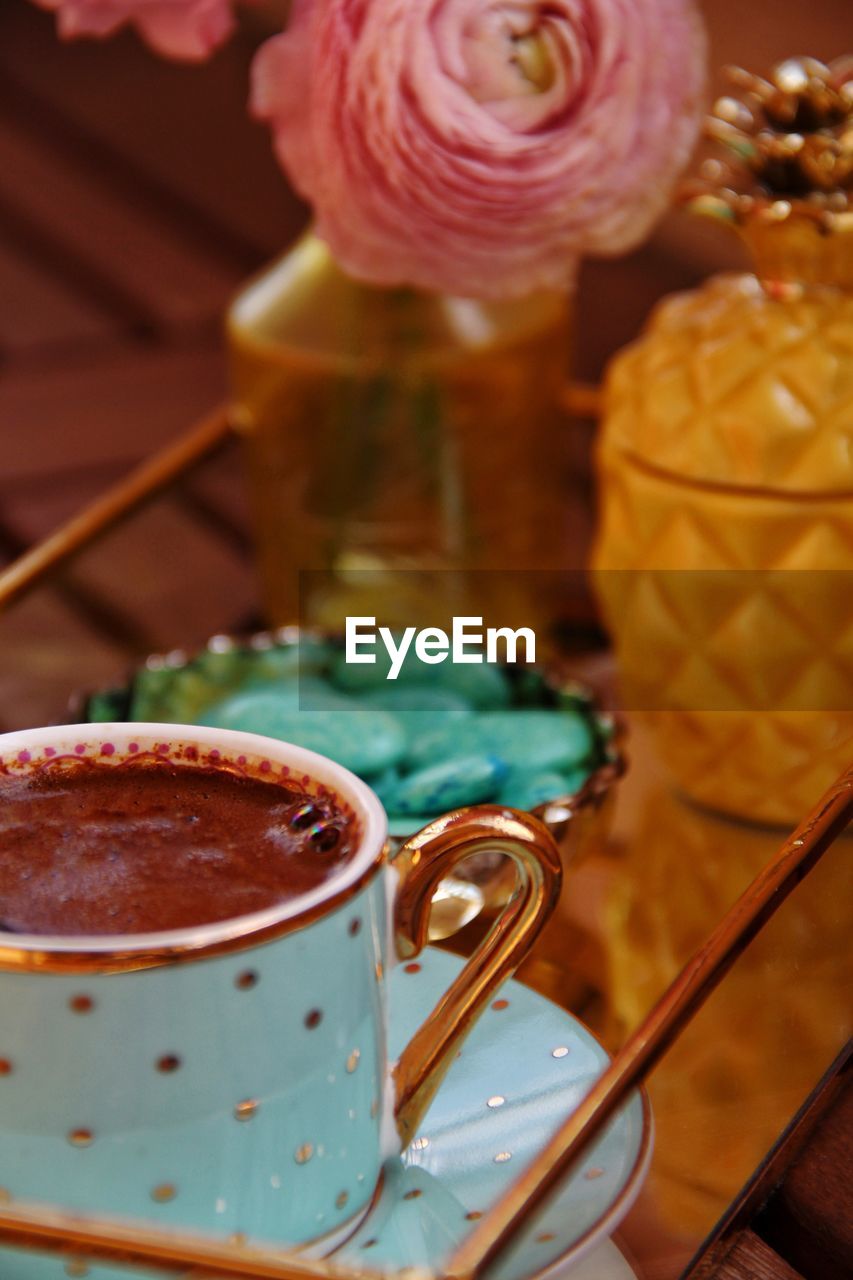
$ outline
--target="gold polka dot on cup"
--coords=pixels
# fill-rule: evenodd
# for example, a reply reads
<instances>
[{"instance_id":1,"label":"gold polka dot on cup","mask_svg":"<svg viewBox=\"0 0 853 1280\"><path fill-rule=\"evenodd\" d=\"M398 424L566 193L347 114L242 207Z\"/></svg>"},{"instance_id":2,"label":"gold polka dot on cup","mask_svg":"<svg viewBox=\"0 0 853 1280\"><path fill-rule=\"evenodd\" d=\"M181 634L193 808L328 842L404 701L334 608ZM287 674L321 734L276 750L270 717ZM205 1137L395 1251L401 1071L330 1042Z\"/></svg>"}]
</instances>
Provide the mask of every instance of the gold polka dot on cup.
<instances>
[{"instance_id":1,"label":"gold polka dot on cup","mask_svg":"<svg viewBox=\"0 0 853 1280\"><path fill-rule=\"evenodd\" d=\"M346 1071L351 1074L355 1072L359 1064L361 1055L359 1049L355 1047L349 1055L346 1061Z\"/></svg>"},{"instance_id":2,"label":"gold polka dot on cup","mask_svg":"<svg viewBox=\"0 0 853 1280\"><path fill-rule=\"evenodd\" d=\"M150 1195L152 1200L157 1203L167 1203L175 1199L178 1190L174 1184L166 1182L159 1184L152 1188Z\"/></svg>"},{"instance_id":3,"label":"gold polka dot on cup","mask_svg":"<svg viewBox=\"0 0 853 1280\"><path fill-rule=\"evenodd\" d=\"M465 1216L466 1220L471 1221L476 1221L482 1218L483 1215L481 1211L472 1210L466 1213Z\"/></svg>"},{"instance_id":4,"label":"gold polka dot on cup","mask_svg":"<svg viewBox=\"0 0 853 1280\"><path fill-rule=\"evenodd\" d=\"M373 1237L365 1241L360 1247L365 1250L370 1249L374 1247L379 1243L378 1238Z\"/></svg>"},{"instance_id":5,"label":"gold polka dot on cup","mask_svg":"<svg viewBox=\"0 0 853 1280\"><path fill-rule=\"evenodd\" d=\"M566 1046L559 1046L552 1050L551 1056L557 1059L561 1059L565 1057L569 1054L569 1048Z\"/></svg>"},{"instance_id":6,"label":"gold polka dot on cup","mask_svg":"<svg viewBox=\"0 0 853 1280\"><path fill-rule=\"evenodd\" d=\"M496 1109L504 1105L506 1100L504 1096L500 1095L492 1095L487 1101L487 1107L491 1109Z\"/></svg>"},{"instance_id":7,"label":"gold polka dot on cup","mask_svg":"<svg viewBox=\"0 0 853 1280\"><path fill-rule=\"evenodd\" d=\"M348 928L349 936L354 937L358 936L362 928L362 920L356 916L350 922Z\"/></svg>"},{"instance_id":8,"label":"gold polka dot on cup","mask_svg":"<svg viewBox=\"0 0 853 1280\"><path fill-rule=\"evenodd\" d=\"M84 994L79 994L70 998L68 1004L71 1011L76 1014L81 1015L89 1014L94 1008L95 1002L91 996Z\"/></svg>"},{"instance_id":9,"label":"gold polka dot on cup","mask_svg":"<svg viewBox=\"0 0 853 1280\"><path fill-rule=\"evenodd\" d=\"M254 1099L246 1099L236 1104L234 1111L234 1116L239 1121L245 1122L251 1120L256 1114L259 1108L259 1102Z\"/></svg>"},{"instance_id":10,"label":"gold polka dot on cup","mask_svg":"<svg viewBox=\"0 0 853 1280\"><path fill-rule=\"evenodd\" d=\"M336 1208L340 1210L344 1208L348 1202L349 1198L349 1193L345 1190L339 1193L336 1198L335 1203Z\"/></svg>"},{"instance_id":11,"label":"gold polka dot on cup","mask_svg":"<svg viewBox=\"0 0 853 1280\"><path fill-rule=\"evenodd\" d=\"M422 1190L418 1188L413 1188L404 1194L404 1200L413 1200L419 1198L422 1194Z\"/></svg>"},{"instance_id":12,"label":"gold polka dot on cup","mask_svg":"<svg viewBox=\"0 0 853 1280\"><path fill-rule=\"evenodd\" d=\"M235 979L235 985L238 990L245 991L253 989L258 984L259 976L255 971L247 970L238 974Z\"/></svg>"},{"instance_id":13,"label":"gold polka dot on cup","mask_svg":"<svg viewBox=\"0 0 853 1280\"><path fill-rule=\"evenodd\" d=\"M73 1146L80 1148L85 1148L91 1146L94 1140L94 1133L88 1128L80 1127L72 1130L68 1133L67 1138L68 1142Z\"/></svg>"},{"instance_id":14,"label":"gold polka dot on cup","mask_svg":"<svg viewBox=\"0 0 853 1280\"><path fill-rule=\"evenodd\" d=\"M508 1151L501 1151L494 1156L494 1163L505 1163L511 1160L512 1156L512 1153Z\"/></svg>"},{"instance_id":15,"label":"gold polka dot on cup","mask_svg":"<svg viewBox=\"0 0 853 1280\"><path fill-rule=\"evenodd\" d=\"M10 1059L0 1057L0 1077L7 1076L11 1074L13 1070L13 1065Z\"/></svg>"},{"instance_id":16,"label":"gold polka dot on cup","mask_svg":"<svg viewBox=\"0 0 853 1280\"><path fill-rule=\"evenodd\" d=\"M547 1243L553 1241L555 1237L554 1233L548 1232L542 1232L535 1237L536 1243Z\"/></svg>"},{"instance_id":17,"label":"gold polka dot on cup","mask_svg":"<svg viewBox=\"0 0 853 1280\"><path fill-rule=\"evenodd\" d=\"M307 1163L312 1157L314 1153L313 1143L304 1143L297 1148L294 1154L294 1158L296 1163L301 1165Z\"/></svg>"},{"instance_id":18,"label":"gold polka dot on cup","mask_svg":"<svg viewBox=\"0 0 853 1280\"><path fill-rule=\"evenodd\" d=\"M157 1070L162 1073L167 1074L173 1073L181 1068L182 1060L177 1054L163 1054L157 1061L156 1066Z\"/></svg>"},{"instance_id":19,"label":"gold polka dot on cup","mask_svg":"<svg viewBox=\"0 0 853 1280\"><path fill-rule=\"evenodd\" d=\"M505 1009L509 1006L509 1000L501 998L494 1001L491 1006L494 1011L501 1011Z\"/></svg>"},{"instance_id":20,"label":"gold polka dot on cup","mask_svg":"<svg viewBox=\"0 0 853 1280\"><path fill-rule=\"evenodd\" d=\"M324 1015L320 1009L314 1008L305 1015L304 1022L306 1029L313 1030L319 1025Z\"/></svg>"},{"instance_id":21,"label":"gold polka dot on cup","mask_svg":"<svg viewBox=\"0 0 853 1280\"><path fill-rule=\"evenodd\" d=\"M591 1181L599 1178L604 1175L605 1170L600 1167L592 1167L585 1172L584 1176L586 1180Z\"/></svg>"}]
</instances>

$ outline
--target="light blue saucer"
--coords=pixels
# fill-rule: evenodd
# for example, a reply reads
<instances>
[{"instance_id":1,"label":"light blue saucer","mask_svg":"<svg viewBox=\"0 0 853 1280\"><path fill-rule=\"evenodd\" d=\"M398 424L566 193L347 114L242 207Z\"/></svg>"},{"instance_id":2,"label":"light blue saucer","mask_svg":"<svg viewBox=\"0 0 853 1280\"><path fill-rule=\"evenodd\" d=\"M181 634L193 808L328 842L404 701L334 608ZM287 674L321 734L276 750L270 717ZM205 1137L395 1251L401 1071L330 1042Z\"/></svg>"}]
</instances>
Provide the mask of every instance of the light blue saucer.
<instances>
[{"instance_id":1,"label":"light blue saucer","mask_svg":"<svg viewBox=\"0 0 853 1280\"><path fill-rule=\"evenodd\" d=\"M417 1265L440 1273L444 1261L481 1215L521 1172L568 1113L572 1111L608 1062L605 1053L586 1029L563 1010L519 983L510 982L472 1031L407 1153L386 1165L383 1189L368 1217L334 1256L360 1266L390 1272ZM559 1195L494 1271L496 1280L520 1280L586 1255L615 1230L639 1190L650 1156L651 1128L645 1100L638 1094L616 1118ZM390 1054L397 1054L463 964L458 957L430 948L414 964L398 967L391 978ZM1 1280L67 1280L69 1274L62 1260L0 1249ZM137 1272L90 1265L88 1280L126 1280ZM276 1239L274 1221L265 1238Z\"/></svg>"}]
</instances>

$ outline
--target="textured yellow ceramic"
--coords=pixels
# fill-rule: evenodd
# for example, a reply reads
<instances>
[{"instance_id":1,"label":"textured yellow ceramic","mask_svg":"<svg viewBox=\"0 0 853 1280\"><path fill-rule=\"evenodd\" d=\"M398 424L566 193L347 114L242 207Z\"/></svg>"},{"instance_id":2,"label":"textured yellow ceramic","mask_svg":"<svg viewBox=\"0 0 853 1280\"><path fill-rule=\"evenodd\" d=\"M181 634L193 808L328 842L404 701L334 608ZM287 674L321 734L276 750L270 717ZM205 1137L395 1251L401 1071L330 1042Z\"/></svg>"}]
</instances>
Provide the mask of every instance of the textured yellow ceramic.
<instances>
[{"instance_id":1,"label":"textured yellow ceramic","mask_svg":"<svg viewBox=\"0 0 853 1280\"><path fill-rule=\"evenodd\" d=\"M716 133L737 144L754 174L746 195L732 189L733 170L716 169L714 186L695 196L700 209L730 221L754 250L757 275L720 275L696 291L665 300L639 341L616 359L609 380L599 459L601 522L594 557L598 586L620 656L627 703L652 720L661 753L681 790L699 802L740 817L777 824L795 820L853 757L853 347L853 210L850 203L851 87L837 70L801 59L776 69L771 82L749 78L744 104L728 98L716 106ZM838 163L835 187L808 190L808 124ZM774 181L800 191L797 199L773 188Z\"/></svg>"}]
</instances>

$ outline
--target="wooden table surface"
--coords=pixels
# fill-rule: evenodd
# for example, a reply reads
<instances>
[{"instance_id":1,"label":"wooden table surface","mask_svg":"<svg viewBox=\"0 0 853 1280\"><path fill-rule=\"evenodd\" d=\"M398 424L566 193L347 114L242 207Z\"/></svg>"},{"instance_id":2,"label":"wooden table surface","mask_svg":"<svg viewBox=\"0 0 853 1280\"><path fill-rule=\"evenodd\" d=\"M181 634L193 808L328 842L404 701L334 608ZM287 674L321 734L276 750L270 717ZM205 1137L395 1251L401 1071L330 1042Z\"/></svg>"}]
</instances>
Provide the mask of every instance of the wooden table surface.
<instances>
[{"instance_id":1,"label":"wooden table surface","mask_svg":"<svg viewBox=\"0 0 853 1280\"><path fill-rule=\"evenodd\" d=\"M129 34L104 42L58 43L51 18L24 0L4 0L0 9L0 564L9 562L224 396L227 382L221 332L222 309L246 276L289 243L307 216L273 163L265 130L247 120L244 108L248 63L260 33L257 22L204 67L183 67L158 61ZM0 730L62 720L72 691L120 681L130 665L147 653L199 645L214 632L245 629L260 622L239 456L230 444L186 480L79 557L62 576L32 593L0 619ZM657 297L742 261L736 246L680 216L671 216L644 249L618 262L587 265L578 298L577 374L597 380L608 356L635 334ZM849 22L849 0L750 0L705 0L713 65L736 59L761 69L790 52L839 55ZM567 499L577 506L579 529L591 530L590 424L577 424L577 480ZM798 1204L814 1215L827 1203L802 1178ZM826 1280L792 1255L791 1270L766 1272ZM762 1276L758 1269L724 1274Z\"/></svg>"}]
</instances>

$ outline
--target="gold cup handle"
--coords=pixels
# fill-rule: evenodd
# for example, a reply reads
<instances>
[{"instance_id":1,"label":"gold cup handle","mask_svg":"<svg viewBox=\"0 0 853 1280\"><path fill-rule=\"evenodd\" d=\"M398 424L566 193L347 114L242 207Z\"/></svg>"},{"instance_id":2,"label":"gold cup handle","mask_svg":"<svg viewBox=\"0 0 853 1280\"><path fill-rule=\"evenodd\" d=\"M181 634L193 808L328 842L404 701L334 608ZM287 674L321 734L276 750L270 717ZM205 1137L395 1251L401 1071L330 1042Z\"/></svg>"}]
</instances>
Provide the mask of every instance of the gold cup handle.
<instances>
[{"instance_id":1,"label":"gold cup handle","mask_svg":"<svg viewBox=\"0 0 853 1280\"><path fill-rule=\"evenodd\" d=\"M405 843L392 864L399 877L394 921L397 952L405 960L417 954L427 942L431 900L440 882L462 860L475 852L496 851L508 855L515 867L516 885L502 912L473 955L403 1051L394 1070L396 1125L405 1146L410 1140L453 1059L455 1051L500 984L511 975L526 956L557 903L562 881L562 869L556 844L544 826L532 816L497 806L478 806L450 813L425 827Z\"/></svg>"}]
</instances>

